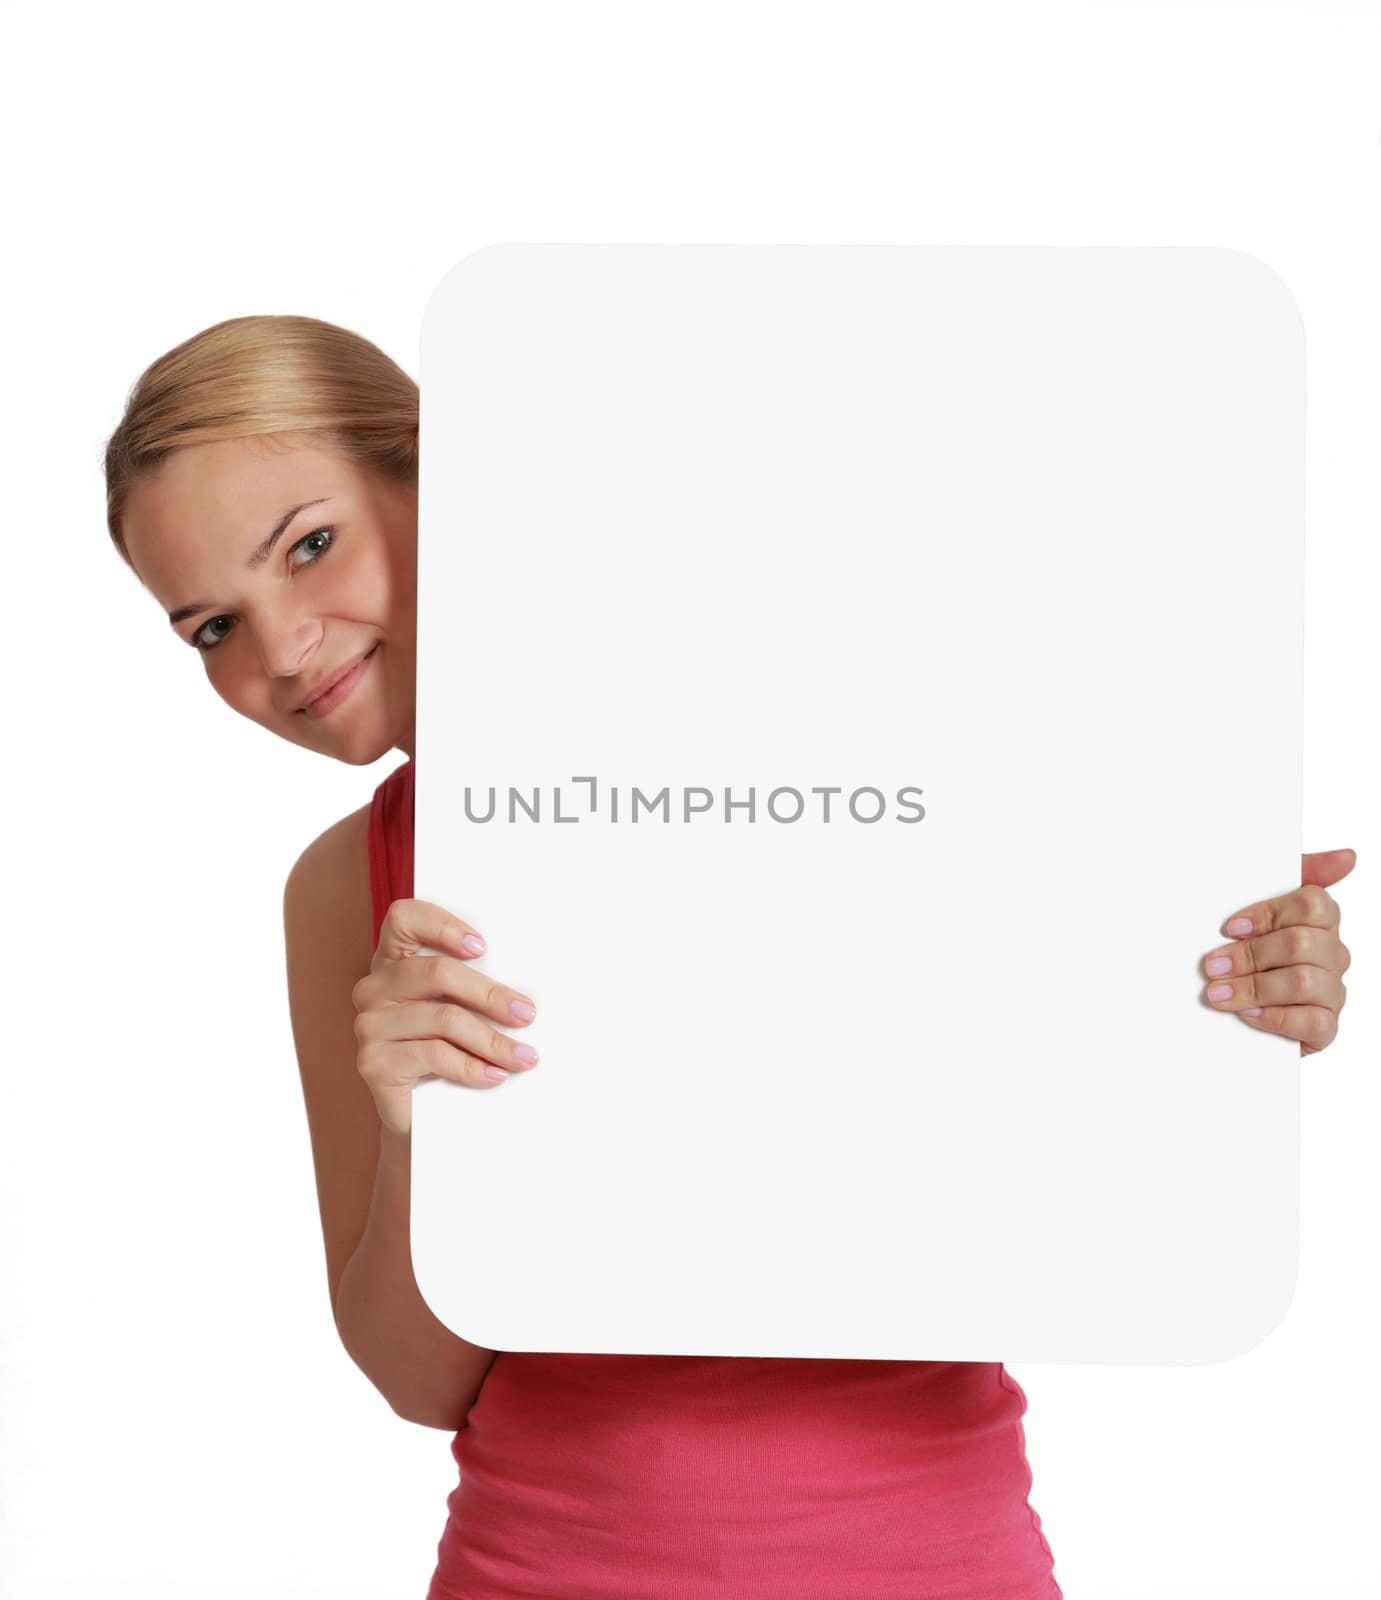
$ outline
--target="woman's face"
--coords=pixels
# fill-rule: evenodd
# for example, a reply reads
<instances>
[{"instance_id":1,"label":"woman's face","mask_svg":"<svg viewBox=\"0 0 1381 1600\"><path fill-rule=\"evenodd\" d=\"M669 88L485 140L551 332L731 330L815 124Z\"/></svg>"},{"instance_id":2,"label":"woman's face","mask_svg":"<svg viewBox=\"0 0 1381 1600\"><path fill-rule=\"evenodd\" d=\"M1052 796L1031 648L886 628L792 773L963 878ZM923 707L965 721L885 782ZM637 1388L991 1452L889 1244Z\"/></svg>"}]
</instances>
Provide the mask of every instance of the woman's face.
<instances>
[{"instance_id":1,"label":"woman's face","mask_svg":"<svg viewBox=\"0 0 1381 1600\"><path fill-rule=\"evenodd\" d=\"M414 755L417 493L323 447L320 437L279 435L187 446L175 451L131 491L122 524L126 548L139 578L157 599L186 648L196 649L213 688L231 708L281 737L352 765L368 765L397 746ZM304 711L303 702L365 657L343 685Z\"/></svg>"}]
</instances>

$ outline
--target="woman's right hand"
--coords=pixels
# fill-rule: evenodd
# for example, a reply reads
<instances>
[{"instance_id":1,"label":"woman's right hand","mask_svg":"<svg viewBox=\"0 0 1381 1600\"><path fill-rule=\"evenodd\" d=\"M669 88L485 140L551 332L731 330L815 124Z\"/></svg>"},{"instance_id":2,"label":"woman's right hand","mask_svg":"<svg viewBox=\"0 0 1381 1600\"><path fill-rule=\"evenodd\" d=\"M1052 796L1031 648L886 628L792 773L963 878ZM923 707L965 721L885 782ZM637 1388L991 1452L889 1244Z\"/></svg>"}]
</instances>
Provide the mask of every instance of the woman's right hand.
<instances>
[{"instance_id":1,"label":"woman's right hand","mask_svg":"<svg viewBox=\"0 0 1381 1600\"><path fill-rule=\"evenodd\" d=\"M478 1088L492 1088L511 1072L527 1070L537 1061L536 1052L499 1031L491 1022L526 1025L536 1012L531 999L464 964L466 960L485 953L484 942L475 929L433 903L417 899L393 900L384 918L369 973L357 982L351 994L356 1009L357 1067L374 1098L383 1126L402 1136L411 1129L413 1084L435 1076ZM423 946L456 954L420 954ZM515 1001L529 1009L514 1012Z\"/></svg>"}]
</instances>

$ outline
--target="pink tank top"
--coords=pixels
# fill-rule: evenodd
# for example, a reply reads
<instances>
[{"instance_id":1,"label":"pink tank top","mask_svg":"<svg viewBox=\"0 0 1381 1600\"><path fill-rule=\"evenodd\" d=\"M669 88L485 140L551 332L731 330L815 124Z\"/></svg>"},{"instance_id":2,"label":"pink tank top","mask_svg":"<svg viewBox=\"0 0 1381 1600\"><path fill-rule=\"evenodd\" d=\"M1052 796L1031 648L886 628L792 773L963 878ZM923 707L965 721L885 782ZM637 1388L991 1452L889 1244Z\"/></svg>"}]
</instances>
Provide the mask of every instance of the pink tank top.
<instances>
[{"instance_id":1,"label":"pink tank top","mask_svg":"<svg viewBox=\"0 0 1381 1600\"><path fill-rule=\"evenodd\" d=\"M1027 1499L1032 1484L1022 1423L1027 1396L1000 1363L499 1352L450 1450L459 1470L426 1600L1063 1600L1039 1516ZM390 901L413 896L413 760L379 784L370 811L368 837L375 943Z\"/></svg>"}]
</instances>

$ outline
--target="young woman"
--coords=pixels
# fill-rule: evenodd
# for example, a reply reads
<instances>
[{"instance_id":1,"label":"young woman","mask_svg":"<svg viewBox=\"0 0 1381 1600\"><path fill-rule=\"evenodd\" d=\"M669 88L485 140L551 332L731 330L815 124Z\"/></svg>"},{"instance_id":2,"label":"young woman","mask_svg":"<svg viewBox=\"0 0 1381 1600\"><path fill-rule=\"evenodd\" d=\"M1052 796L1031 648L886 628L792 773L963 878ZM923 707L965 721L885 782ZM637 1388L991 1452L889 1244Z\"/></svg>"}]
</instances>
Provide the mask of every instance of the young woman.
<instances>
[{"instance_id":1,"label":"young woman","mask_svg":"<svg viewBox=\"0 0 1381 1600\"><path fill-rule=\"evenodd\" d=\"M310 317L264 316L222 321L166 353L138 379L107 450L108 523L115 544L229 705L273 734L350 765L369 766L397 748L409 757L375 788L371 801L330 826L301 853L285 884L284 913L290 1004L316 1175L330 1298L343 1345L401 1418L449 1431L461 1481L451 1494L428 1600L664 1600L841 1600L1053 1600L1061 1594L1030 1491L1022 1422L1027 1397L999 1363L501 1353L466 1342L433 1317L413 1280L409 1244L411 1086L436 1075L481 1092L535 1063L515 1036L533 1016L527 997L465 964L484 949L482 933L453 911L412 898L418 393L415 382L368 340ZM1352 870L1352 851L1306 857L1299 890L1239 910L1204 963L1208 1003L1316 1051L1332 1041L1345 995L1338 909L1325 887ZM482 1224L503 1196L475 1196ZM474 605L510 605L509 596L474 595ZM457 694L470 681L457 658Z\"/></svg>"}]
</instances>

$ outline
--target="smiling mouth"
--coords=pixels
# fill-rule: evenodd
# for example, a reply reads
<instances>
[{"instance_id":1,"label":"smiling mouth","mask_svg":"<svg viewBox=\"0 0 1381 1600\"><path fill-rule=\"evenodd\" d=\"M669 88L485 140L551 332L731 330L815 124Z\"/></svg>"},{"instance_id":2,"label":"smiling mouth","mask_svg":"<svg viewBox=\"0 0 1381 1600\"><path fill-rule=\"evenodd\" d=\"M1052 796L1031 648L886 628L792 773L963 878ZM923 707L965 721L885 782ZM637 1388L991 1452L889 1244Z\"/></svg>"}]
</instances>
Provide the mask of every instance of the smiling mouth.
<instances>
[{"instance_id":1,"label":"smiling mouth","mask_svg":"<svg viewBox=\"0 0 1381 1600\"><path fill-rule=\"evenodd\" d=\"M330 683L316 692L305 705L297 707L294 714L302 714L312 717L319 717L331 709L341 696L342 687L346 689L347 695L364 666L378 648L379 641Z\"/></svg>"}]
</instances>

